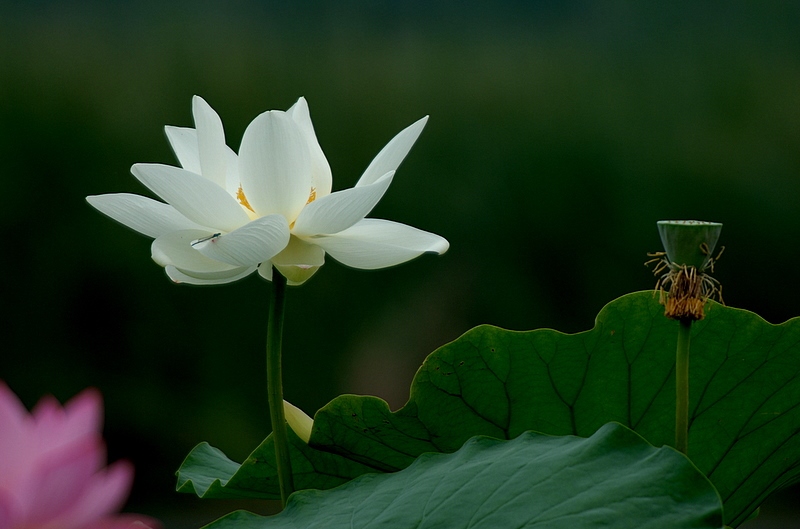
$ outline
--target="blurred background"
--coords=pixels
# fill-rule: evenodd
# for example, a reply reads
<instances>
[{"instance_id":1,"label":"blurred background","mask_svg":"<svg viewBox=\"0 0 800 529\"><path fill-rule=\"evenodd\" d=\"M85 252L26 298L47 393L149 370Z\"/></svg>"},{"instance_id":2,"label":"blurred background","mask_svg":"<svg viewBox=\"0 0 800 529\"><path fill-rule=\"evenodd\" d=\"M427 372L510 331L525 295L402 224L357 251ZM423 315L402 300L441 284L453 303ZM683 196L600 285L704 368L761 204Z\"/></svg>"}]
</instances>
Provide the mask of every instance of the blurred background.
<instances>
[{"instance_id":1,"label":"blurred background","mask_svg":"<svg viewBox=\"0 0 800 529\"><path fill-rule=\"evenodd\" d=\"M236 150L246 125L261 111L288 108L301 96L307 97L319 141L333 169L335 190L351 187L375 155L398 131L426 114L431 120L372 216L397 220L447 237L450 252L374 273L347 269L330 259L309 283L289 291L284 345L285 397L311 414L340 393L371 393L385 398L394 409L404 404L415 371L428 353L481 323L521 330L548 327L571 333L589 329L602 305L628 292L652 288L655 279L643 265L647 252L661 249L655 223L665 218L723 221L721 244L728 247L716 270L729 305L753 310L775 324L800 314L797 240L800 234L800 4L736 2L665 3L549 1L429 2L420 1L168 2L0 2L0 230L6 279L2 281L3 351L0 355L0 375L30 408L46 392L64 401L90 385L103 390L110 459L131 458L138 471L128 509L163 518L168 529L197 527L240 505L174 494L174 473L192 446L205 439L239 462L270 432L262 368L269 285L256 275L223 287L175 286L150 259L150 240L114 223L85 204L85 195L118 192L149 194L128 172L137 161L177 164L163 133L163 125L192 126L191 96L202 95L223 118L228 144ZM799 494L796 488L773 497L750 527L800 527L788 505ZM247 508L265 513L270 506L250 503Z\"/></svg>"}]
</instances>

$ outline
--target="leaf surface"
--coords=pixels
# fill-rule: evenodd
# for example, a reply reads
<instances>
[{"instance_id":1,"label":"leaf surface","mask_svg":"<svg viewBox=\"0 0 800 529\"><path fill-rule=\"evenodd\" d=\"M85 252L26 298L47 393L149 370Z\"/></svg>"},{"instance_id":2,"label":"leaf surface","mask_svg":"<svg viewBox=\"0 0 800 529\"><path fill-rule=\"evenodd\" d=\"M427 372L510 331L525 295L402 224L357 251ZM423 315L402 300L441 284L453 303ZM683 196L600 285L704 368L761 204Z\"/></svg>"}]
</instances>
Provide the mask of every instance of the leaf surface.
<instances>
[{"instance_id":1,"label":"leaf surface","mask_svg":"<svg viewBox=\"0 0 800 529\"><path fill-rule=\"evenodd\" d=\"M280 490L276 468L273 438L271 434L248 457L241 465L228 459L223 452L204 442L196 446L186 458L177 473L177 491L195 494L202 498L245 498L280 499ZM373 470L365 465L345 457L311 448L289 429L289 446L292 463L294 481L296 489L319 488L326 489L335 487L365 473Z\"/></svg>"},{"instance_id":2,"label":"leaf surface","mask_svg":"<svg viewBox=\"0 0 800 529\"><path fill-rule=\"evenodd\" d=\"M298 488L335 486L365 472L390 472L405 468L424 452L455 452L467 439L480 434L509 440L530 429L548 434L590 436L606 422L618 422L631 428L656 446L673 445L675 403L674 359L678 324L663 317L663 309L650 291L624 295L602 309L592 330L570 335L547 329L519 332L481 325L431 354L415 376L407 405L392 413L384 401L375 397L342 395L316 413L310 443L317 451L293 437L292 458L300 461L295 480ZM726 523L734 527L747 519L770 492L798 480L800 473L800 318L773 326L753 313L709 302L706 318L693 326L690 359L690 409L689 458L710 478L724 500ZM270 462L250 468L249 460L241 467L259 497L278 498L274 460L269 439L256 452L255 459ZM206 480L221 466L219 487L239 487L239 476L227 474L235 468L223 462L203 461L209 469L184 465L188 480ZM223 497L222 488L209 487L204 497ZM185 479L178 487L186 491L195 490Z\"/></svg>"},{"instance_id":3,"label":"leaf surface","mask_svg":"<svg viewBox=\"0 0 800 529\"><path fill-rule=\"evenodd\" d=\"M407 405L392 413L384 401L373 397L339 396L317 413L310 443L384 471L403 468L424 451L455 452L466 439L479 434L510 440L528 429L553 435L590 436L606 422L615 421L630 427L656 446L674 444L675 400L674 363L678 323L663 317L663 308L649 291L625 295L606 306L600 313L592 330L570 335L547 329L517 332L481 325L431 354L415 376ZM706 318L693 325L690 359L690 410L689 457L713 482L725 503L726 523L735 527L747 519L771 491L798 480L800 473L800 318L774 326L751 312L709 302Z\"/></svg>"},{"instance_id":4,"label":"leaf surface","mask_svg":"<svg viewBox=\"0 0 800 529\"><path fill-rule=\"evenodd\" d=\"M482 436L471 439L457 452L450 454L424 454L405 470L392 474L368 474L333 490L322 491L308 490L294 493L282 514L267 518L240 511L212 523L206 529L290 529L418 528L489 529L519 527L556 529L582 527L608 527L616 529L709 528L722 529L722 504L712 485L683 455L668 447L656 449L630 430L618 424L608 424L588 439L570 436L556 437L527 432L508 442Z\"/></svg>"}]
</instances>

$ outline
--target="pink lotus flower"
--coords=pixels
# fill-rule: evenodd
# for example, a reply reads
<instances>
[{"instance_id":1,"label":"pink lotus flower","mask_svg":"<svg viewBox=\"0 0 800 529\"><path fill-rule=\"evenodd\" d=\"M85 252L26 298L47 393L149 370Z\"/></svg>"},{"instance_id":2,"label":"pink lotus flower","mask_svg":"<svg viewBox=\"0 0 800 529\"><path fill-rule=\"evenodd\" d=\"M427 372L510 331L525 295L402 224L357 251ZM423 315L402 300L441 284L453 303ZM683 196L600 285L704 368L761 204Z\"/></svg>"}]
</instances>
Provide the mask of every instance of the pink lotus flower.
<instances>
[{"instance_id":1,"label":"pink lotus flower","mask_svg":"<svg viewBox=\"0 0 800 529\"><path fill-rule=\"evenodd\" d=\"M132 483L133 469L130 463L121 461L105 468L105 445L102 438L102 398L97 390L88 389L72 399L63 407L52 397L43 397L30 414L12 391L0 380L0 529L119 529L157 527L156 521L136 515L114 515L126 499Z\"/></svg>"}]
</instances>

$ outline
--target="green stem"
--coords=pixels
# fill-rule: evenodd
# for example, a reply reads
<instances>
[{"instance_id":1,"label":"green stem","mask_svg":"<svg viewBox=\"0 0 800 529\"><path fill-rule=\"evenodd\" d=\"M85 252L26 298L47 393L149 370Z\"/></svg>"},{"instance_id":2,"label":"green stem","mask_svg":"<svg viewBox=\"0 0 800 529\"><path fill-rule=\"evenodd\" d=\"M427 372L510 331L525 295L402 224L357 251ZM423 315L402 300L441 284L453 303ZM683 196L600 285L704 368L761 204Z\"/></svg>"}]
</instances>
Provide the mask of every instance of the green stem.
<instances>
[{"instance_id":1,"label":"green stem","mask_svg":"<svg viewBox=\"0 0 800 529\"><path fill-rule=\"evenodd\" d=\"M271 419L282 504L285 506L288 497L294 490L291 462L288 445L287 425L283 405L282 376L281 362L282 336L285 302L286 278L273 268L273 274L267 336L267 375L269 408Z\"/></svg>"},{"instance_id":2,"label":"green stem","mask_svg":"<svg viewBox=\"0 0 800 529\"><path fill-rule=\"evenodd\" d=\"M676 357L676 415L675 448L685 454L688 454L688 424L689 402L689 360L690 338L692 319L680 319Z\"/></svg>"}]
</instances>

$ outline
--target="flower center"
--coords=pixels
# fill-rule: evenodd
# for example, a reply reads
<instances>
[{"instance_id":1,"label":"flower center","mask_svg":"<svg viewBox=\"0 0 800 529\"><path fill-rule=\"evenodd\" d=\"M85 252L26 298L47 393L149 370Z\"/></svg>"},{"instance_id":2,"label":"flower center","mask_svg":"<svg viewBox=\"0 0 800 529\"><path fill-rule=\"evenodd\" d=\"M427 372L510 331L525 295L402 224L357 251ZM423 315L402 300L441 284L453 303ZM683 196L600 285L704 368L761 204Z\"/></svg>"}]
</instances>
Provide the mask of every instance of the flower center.
<instances>
[{"instance_id":1,"label":"flower center","mask_svg":"<svg viewBox=\"0 0 800 529\"><path fill-rule=\"evenodd\" d=\"M251 212L255 213L255 212L249 203L241 185L240 185L235 196L240 204ZM316 188L312 186L306 205L307 205L316 200Z\"/></svg>"},{"instance_id":2,"label":"flower center","mask_svg":"<svg viewBox=\"0 0 800 529\"><path fill-rule=\"evenodd\" d=\"M240 185L236 194L236 197L240 204L251 212L255 213L255 212L249 203L244 192L242 187Z\"/></svg>"},{"instance_id":3,"label":"flower center","mask_svg":"<svg viewBox=\"0 0 800 529\"><path fill-rule=\"evenodd\" d=\"M316 200L316 188L312 187L310 191L309 197L306 204L307 205ZM295 221L292 221L289 226L290 230L294 229Z\"/></svg>"}]
</instances>

